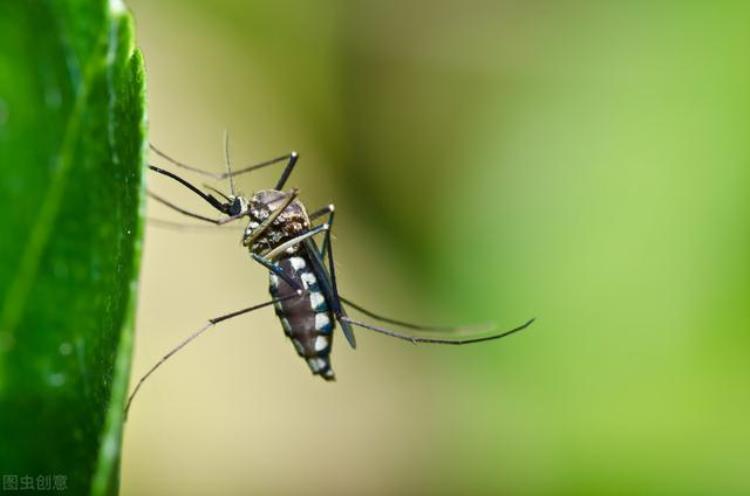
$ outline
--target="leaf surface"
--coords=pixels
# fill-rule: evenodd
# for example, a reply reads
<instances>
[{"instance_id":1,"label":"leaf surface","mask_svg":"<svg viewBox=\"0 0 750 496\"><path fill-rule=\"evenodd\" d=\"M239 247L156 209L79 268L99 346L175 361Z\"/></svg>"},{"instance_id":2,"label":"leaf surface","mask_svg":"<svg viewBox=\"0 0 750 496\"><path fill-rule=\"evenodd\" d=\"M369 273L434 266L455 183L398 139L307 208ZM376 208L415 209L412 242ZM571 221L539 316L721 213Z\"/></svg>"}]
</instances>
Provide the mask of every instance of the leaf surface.
<instances>
[{"instance_id":1,"label":"leaf surface","mask_svg":"<svg viewBox=\"0 0 750 496\"><path fill-rule=\"evenodd\" d=\"M71 494L117 493L123 402L127 387L132 347L133 322L142 238L143 172L146 136L143 62L134 46L132 19L120 1L0 2L0 138L0 196L4 201L0 217L0 468L10 485L16 476L19 490L30 484L36 489L64 485Z\"/></svg>"}]
</instances>

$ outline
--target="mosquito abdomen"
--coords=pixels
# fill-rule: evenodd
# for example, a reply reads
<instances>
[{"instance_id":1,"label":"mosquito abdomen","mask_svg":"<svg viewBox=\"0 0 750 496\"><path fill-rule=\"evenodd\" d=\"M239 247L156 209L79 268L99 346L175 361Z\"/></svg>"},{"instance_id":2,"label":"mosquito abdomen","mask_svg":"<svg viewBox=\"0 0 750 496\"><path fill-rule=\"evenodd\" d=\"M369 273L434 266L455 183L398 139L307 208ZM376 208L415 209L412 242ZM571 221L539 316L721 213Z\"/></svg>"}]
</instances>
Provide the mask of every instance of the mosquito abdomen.
<instances>
[{"instance_id":1,"label":"mosquito abdomen","mask_svg":"<svg viewBox=\"0 0 750 496\"><path fill-rule=\"evenodd\" d=\"M305 256L294 255L280 258L277 262L287 277L302 285L307 292L296 298L292 297L276 304L276 313L280 320L285 333L292 341L299 355L306 360L313 374L318 375L329 381L336 379L330 363L330 354L332 343L334 324L334 318L323 294ZM270 273L270 293L275 298L291 297L296 293L296 289L274 273Z\"/></svg>"}]
</instances>

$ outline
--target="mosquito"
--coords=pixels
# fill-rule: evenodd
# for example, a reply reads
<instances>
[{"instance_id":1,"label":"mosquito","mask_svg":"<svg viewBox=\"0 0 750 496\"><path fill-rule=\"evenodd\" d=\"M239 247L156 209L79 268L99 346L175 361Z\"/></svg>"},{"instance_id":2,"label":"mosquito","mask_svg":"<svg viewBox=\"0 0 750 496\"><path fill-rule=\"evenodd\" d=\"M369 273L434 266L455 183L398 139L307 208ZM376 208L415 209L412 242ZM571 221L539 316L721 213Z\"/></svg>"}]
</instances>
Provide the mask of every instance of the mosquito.
<instances>
[{"instance_id":1,"label":"mosquito","mask_svg":"<svg viewBox=\"0 0 750 496\"><path fill-rule=\"evenodd\" d=\"M519 326L502 332L466 333L470 328L420 325L383 316L369 310L340 295L337 283L331 235L336 208L331 204L308 213L296 188L283 190L299 159L299 155L295 152L233 171L230 163L228 135L224 134L224 158L226 173L213 173L179 161L150 144L151 151L176 167L216 180L228 180L230 193L226 194L206 184L207 193L175 173L149 163L149 169L173 180L194 193L221 214L218 218L204 216L185 209L148 190L150 198L185 216L217 226L221 226L244 219L248 222L242 236L242 245L249 250L251 258L269 271L271 300L213 318L167 353L141 377L128 399L125 409L126 419L134 398L146 380L170 358L209 329L224 321L273 305L286 336L291 340L299 356L305 360L312 373L327 381L336 380L330 359L334 327L338 324L352 349L357 348L353 326L414 343L428 343L458 345L501 339L529 327L536 319L531 319ZM261 190L248 197L236 193L234 177L280 163L286 164L274 188ZM345 306L355 310L374 320L413 331L435 331L445 333L446 337L429 337L397 331L378 325L349 318ZM316 240L322 238L320 246Z\"/></svg>"}]
</instances>

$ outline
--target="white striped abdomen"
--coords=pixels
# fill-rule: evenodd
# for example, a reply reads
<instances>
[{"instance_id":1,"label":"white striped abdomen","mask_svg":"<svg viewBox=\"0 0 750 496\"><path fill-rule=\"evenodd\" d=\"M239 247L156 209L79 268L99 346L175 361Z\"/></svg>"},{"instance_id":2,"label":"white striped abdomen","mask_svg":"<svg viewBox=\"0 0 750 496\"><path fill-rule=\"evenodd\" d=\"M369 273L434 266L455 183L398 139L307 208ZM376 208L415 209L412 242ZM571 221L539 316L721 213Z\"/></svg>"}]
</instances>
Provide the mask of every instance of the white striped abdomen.
<instances>
[{"instance_id":1,"label":"white striped abdomen","mask_svg":"<svg viewBox=\"0 0 750 496\"><path fill-rule=\"evenodd\" d=\"M330 364L330 355L334 325L334 319L316 278L305 256L295 255L279 259L277 263L282 269L287 277L299 283L308 291L304 295L282 301L275 305L277 315L280 319L285 333L292 341L299 355L306 360L313 374L320 375L327 380L334 380L335 376ZM270 273L270 293L275 298L290 297L296 293L296 289L274 273Z\"/></svg>"}]
</instances>

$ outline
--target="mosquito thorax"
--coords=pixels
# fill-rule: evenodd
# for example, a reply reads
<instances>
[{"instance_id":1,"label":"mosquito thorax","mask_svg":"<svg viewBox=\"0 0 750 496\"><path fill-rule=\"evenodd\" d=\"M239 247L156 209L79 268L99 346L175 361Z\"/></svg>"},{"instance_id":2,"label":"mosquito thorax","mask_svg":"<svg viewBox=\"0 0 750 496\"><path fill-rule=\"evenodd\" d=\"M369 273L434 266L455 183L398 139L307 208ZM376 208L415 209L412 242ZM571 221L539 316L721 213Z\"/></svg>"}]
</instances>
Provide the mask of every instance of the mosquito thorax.
<instances>
[{"instance_id":1,"label":"mosquito thorax","mask_svg":"<svg viewBox=\"0 0 750 496\"><path fill-rule=\"evenodd\" d=\"M249 200L247 214L250 219L244 235L244 244L254 253L261 254L281 244L294 238L307 231L310 227L310 221L305 208L301 201L294 199L262 234L256 239L252 239L254 231L274 212L282 206L287 197L284 192L276 190L261 190L253 195ZM299 247L293 247L292 251L296 251ZM248 239L253 241L248 245Z\"/></svg>"}]
</instances>

